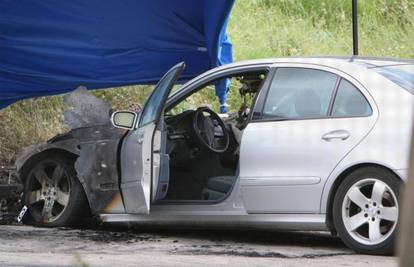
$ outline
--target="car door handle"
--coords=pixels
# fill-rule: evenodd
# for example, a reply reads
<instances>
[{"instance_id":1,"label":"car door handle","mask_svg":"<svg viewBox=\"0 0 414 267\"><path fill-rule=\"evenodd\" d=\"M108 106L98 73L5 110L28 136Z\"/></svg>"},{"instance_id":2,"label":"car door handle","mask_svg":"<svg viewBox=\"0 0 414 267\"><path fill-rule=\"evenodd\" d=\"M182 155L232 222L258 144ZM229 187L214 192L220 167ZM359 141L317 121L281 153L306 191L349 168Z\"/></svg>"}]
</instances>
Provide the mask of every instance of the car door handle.
<instances>
[{"instance_id":1,"label":"car door handle","mask_svg":"<svg viewBox=\"0 0 414 267\"><path fill-rule=\"evenodd\" d=\"M350 133L348 131L344 130L336 130L329 132L323 135L322 138L322 139L326 141L330 141L334 139L346 140L347 139L350 137Z\"/></svg>"}]
</instances>

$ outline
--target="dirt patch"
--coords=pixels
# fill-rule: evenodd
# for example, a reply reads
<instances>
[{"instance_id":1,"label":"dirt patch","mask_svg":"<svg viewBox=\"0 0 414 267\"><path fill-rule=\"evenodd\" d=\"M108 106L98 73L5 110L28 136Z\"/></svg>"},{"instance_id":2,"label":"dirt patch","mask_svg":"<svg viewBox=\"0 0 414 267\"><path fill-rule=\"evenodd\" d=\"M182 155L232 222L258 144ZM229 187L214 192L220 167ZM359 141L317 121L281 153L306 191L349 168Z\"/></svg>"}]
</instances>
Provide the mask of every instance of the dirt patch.
<instances>
[{"instance_id":1,"label":"dirt patch","mask_svg":"<svg viewBox=\"0 0 414 267\"><path fill-rule=\"evenodd\" d=\"M84 229L64 228L40 228L25 226L8 225L0 227L0 266L72 266L81 261L90 266L209 266L283 266L321 266L325 267L336 266L396 266L395 258L358 255L346 248L340 240L324 232L293 232L217 230L192 230L174 229L170 227L162 229L124 228L115 228L98 225L93 228ZM74 261L77 256L79 261Z\"/></svg>"},{"instance_id":2,"label":"dirt patch","mask_svg":"<svg viewBox=\"0 0 414 267\"><path fill-rule=\"evenodd\" d=\"M223 256L221 255L230 256L234 256L254 258L281 258L285 259L306 258L311 259L325 257L329 257L349 255L355 254L350 252L348 253L342 252L344 253L336 253L314 254L306 254L298 256L292 256L280 253L274 252L262 252L256 251L234 250L214 251L210 251L203 249L195 250L182 251L181 254L186 255L210 255Z\"/></svg>"},{"instance_id":3,"label":"dirt patch","mask_svg":"<svg viewBox=\"0 0 414 267\"><path fill-rule=\"evenodd\" d=\"M103 230L99 230L87 229L79 230L76 234L79 238L88 240L100 243L106 243L110 242L119 243L125 243L150 242L159 242L162 240L156 236L147 234L142 234L131 231L133 230L121 231L115 231L107 230L100 228Z\"/></svg>"}]
</instances>

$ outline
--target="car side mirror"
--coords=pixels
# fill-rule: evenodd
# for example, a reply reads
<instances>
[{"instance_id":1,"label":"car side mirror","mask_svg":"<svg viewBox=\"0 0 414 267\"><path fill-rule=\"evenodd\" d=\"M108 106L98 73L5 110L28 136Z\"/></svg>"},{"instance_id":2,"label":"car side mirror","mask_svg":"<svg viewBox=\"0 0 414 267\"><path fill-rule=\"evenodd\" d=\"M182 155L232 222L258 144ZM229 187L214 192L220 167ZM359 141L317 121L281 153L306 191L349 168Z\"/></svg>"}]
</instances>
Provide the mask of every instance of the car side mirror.
<instances>
[{"instance_id":1,"label":"car side mirror","mask_svg":"<svg viewBox=\"0 0 414 267\"><path fill-rule=\"evenodd\" d=\"M111 117L111 121L113 125L114 126L118 128L126 129L130 130L135 128L136 121L138 117L139 116L135 113L130 111L117 111L113 113Z\"/></svg>"}]
</instances>

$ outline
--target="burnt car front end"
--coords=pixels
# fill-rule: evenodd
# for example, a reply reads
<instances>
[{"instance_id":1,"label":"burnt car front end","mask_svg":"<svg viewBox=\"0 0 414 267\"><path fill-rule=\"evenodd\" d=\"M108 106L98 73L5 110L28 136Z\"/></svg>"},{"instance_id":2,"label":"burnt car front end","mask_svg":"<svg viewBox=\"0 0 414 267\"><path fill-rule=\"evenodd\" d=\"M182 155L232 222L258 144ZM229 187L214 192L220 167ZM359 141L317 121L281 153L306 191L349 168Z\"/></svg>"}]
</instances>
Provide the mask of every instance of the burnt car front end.
<instances>
[{"instance_id":1,"label":"burnt car front end","mask_svg":"<svg viewBox=\"0 0 414 267\"><path fill-rule=\"evenodd\" d=\"M118 151L120 142L126 131L115 128L108 124L103 125L74 129L65 134L56 136L44 143L26 148L19 156L15 163L17 176L22 184L25 185L30 171L37 163L42 158L46 158L63 157L73 164L77 177L82 185L84 191L86 195L91 213L98 214L103 211L107 212L123 212L123 207L119 189Z\"/></svg>"},{"instance_id":2,"label":"burnt car front end","mask_svg":"<svg viewBox=\"0 0 414 267\"><path fill-rule=\"evenodd\" d=\"M72 129L63 134L58 135L43 143L24 148L15 161L15 172L18 179L23 186L22 203L28 207L28 222L44 226L64 226L72 224L82 218L71 218L80 214L77 210L85 210L82 215L96 215L102 213L120 213L125 212L119 187L119 150L122 139L127 131L113 126L110 121L111 109L107 103L95 97L82 88L66 96L64 101L70 108L65 113L65 124ZM34 212L35 208L39 208L39 217L31 216L31 208Z\"/></svg>"}]
</instances>

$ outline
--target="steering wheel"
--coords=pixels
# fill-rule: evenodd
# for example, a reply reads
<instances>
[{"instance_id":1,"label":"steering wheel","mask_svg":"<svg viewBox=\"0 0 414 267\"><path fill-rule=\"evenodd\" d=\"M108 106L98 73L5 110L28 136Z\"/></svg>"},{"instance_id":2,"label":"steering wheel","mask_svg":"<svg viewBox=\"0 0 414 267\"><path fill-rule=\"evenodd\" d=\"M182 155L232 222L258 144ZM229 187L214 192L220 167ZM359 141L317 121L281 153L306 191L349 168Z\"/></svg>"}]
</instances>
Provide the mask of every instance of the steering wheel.
<instances>
[{"instance_id":1,"label":"steering wheel","mask_svg":"<svg viewBox=\"0 0 414 267\"><path fill-rule=\"evenodd\" d=\"M222 119L213 111L207 107L199 107L195 112L193 119L193 129L197 137L204 146L211 151L218 153L222 153L226 151L229 145L229 134Z\"/></svg>"}]
</instances>

